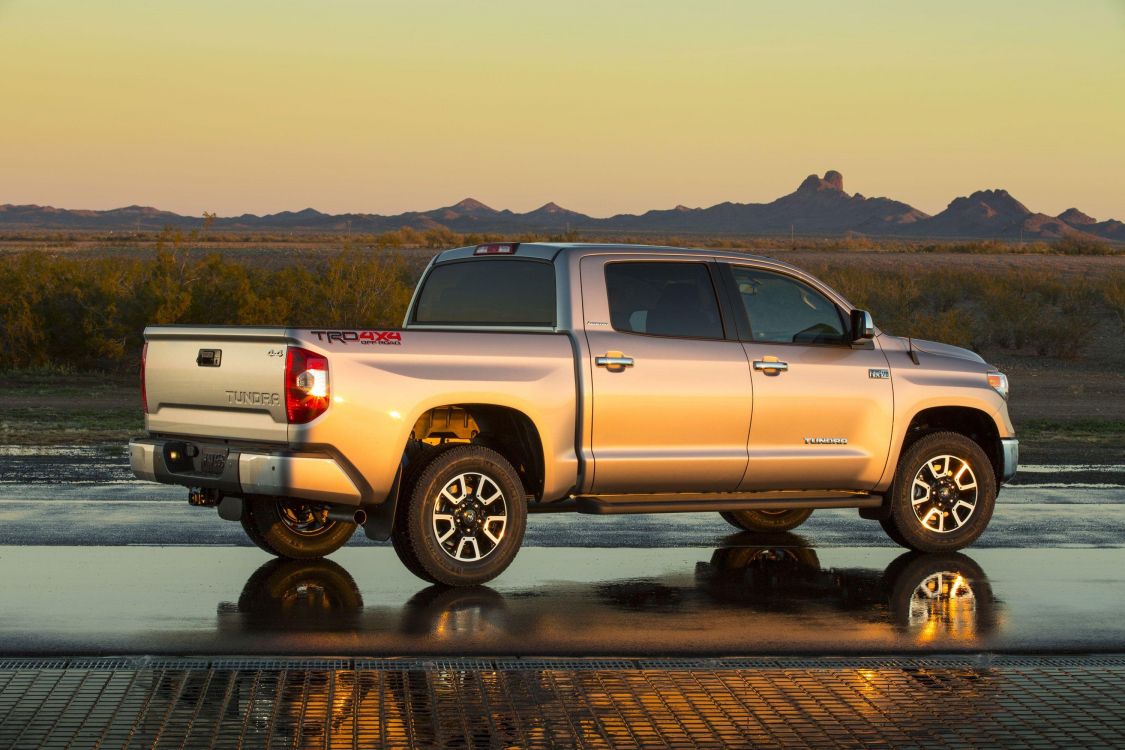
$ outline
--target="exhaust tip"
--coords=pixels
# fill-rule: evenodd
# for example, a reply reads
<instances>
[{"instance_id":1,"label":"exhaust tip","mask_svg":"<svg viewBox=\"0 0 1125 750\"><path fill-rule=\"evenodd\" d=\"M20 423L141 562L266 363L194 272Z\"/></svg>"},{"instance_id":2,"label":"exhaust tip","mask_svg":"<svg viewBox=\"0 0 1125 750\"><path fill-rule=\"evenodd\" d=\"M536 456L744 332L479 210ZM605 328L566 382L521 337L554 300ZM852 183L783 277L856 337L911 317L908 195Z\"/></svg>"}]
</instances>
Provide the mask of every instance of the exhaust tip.
<instances>
[{"instance_id":1,"label":"exhaust tip","mask_svg":"<svg viewBox=\"0 0 1125 750\"><path fill-rule=\"evenodd\" d=\"M357 525L361 525L365 523L367 519L367 514L363 509L346 506L333 506L329 508L327 515L328 519L335 521L353 523Z\"/></svg>"}]
</instances>

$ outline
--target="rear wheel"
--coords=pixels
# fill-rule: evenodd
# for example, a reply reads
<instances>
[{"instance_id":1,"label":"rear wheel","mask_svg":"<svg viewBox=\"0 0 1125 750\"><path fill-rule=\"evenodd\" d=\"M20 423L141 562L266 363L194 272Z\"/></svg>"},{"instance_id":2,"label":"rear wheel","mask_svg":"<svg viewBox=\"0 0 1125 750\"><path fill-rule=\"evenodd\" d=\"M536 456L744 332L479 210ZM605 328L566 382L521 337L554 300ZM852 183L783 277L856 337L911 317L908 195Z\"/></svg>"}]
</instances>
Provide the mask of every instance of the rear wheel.
<instances>
[{"instance_id":1,"label":"rear wheel","mask_svg":"<svg viewBox=\"0 0 1125 750\"><path fill-rule=\"evenodd\" d=\"M401 477L396 512L396 516L391 535L392 546L403 565L415 576L431 583L438 583L421 564L414 550L407 532L407 524L405 518L414 489L421 474L432 460L442 453L463 445L462 443L447 443L435 446L422 444L407 464Z\"/></svg>"},{"instance_id":2,"label":"rear wheel","mask_svg":"<svg viewBox=\"0 0 1125 750\"><path fill-rule=\"evenodd\" d=\"M294 559L311 559L329 555L345 544L355 531L356 523L327 519L328 504L285 498L259 497L244 502L243 525L251 539L260 547L280 557Z\"/></svg>"},{"instance_id":3,"label":"rear wheel","mask_svg":"<svg viewBox=\"0 0 1125 750\"><path fill-rule=\"evenodd\" d=\"M244 499L240 521L243 529L247 536L256 546L272 555L278 555L278 552L270 546L259 530L253 517L251 501Z\"/></svg>"},{"instance_id":4,"label":"rear wheel","mask_svg":"<svg viewBox=\"0 0 1125 750\"><path fill-rule=\"evenodd\" d=\"M451 586L477 585L490 580L504 571L518 552L525 531L527 510L526 493L516 471L503 456L490 449L469 445L459 445L433 456L420 473L401 516L396 519L397 545L409 544L409 553L399 555L413 572L415 564L424 579Z\"/></svg>"},{"instance_id":5,"label":"rear wheel","mask_svg":"<svg viewBox=\"0 0 1125 750\"><path fill-rule=\"evenodd\" d=\"M943 432L925 436L912 445L900 459L889 495L891 511L889 519L882 524L892 539L906 547L925 552L953 551L969 545L983 533L993 513L997 491L996 480L992 465L983 449L971 439L959 433Z\"/></svg>"},{"instance_id":6,"label":"rear wheel","mask_svg":"<svg viewBox=\"0 0 1125 750\"><path fill-rule=\"evenodd\" d=\"M779 509L777 510L755 510L723 511L719 514L729 523L737 528L752 532L777 532L788 531L798 527L808 519L812 513L812 509Z\"/></svg>"}]
</instances>

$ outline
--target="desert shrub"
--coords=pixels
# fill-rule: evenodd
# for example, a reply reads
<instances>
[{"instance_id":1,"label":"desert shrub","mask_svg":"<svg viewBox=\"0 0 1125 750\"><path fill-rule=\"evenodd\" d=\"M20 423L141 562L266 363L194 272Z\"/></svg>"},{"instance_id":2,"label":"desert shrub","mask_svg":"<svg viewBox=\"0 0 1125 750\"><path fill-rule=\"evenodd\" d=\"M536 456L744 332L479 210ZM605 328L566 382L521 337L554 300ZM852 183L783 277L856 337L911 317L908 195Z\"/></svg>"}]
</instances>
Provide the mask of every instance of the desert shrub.
<instances>
[{"instance_id":1,"label":"desert shrub","mask_svg":"<svg viewBox=\"0 0 1125 750\"><path fill-rule=\"evenodd\" d=\"M1053 252L1068 255L1113 255L1122 253L1122 247L1091 237L1084 237L1072 235L1068 235L1052 243Z\"/></svg>"},{"instance_id":2,"label":"desert shrub","mask_svg":"<svg viewBox=\"0 0 1125 750\"><path fill-rule=\"evenodd\" d=\"M316 264L270 269L228 261L216 255L198 257L181 249L162 249L149 259L116 258L84 259L35 252L0 256L0 339L10 368L66 366L112 370L132 366L138 360L145 325L177 323L283 326L390 327L400 323L415 281L415 269L394 253L373 257L346 252Z\"/></svg>"},{"instance_id":3,"label":"desert shrub","mask_svg":"<svg viewBox=\"0 0 1125 750\"><path fill-rule=\"evenodd\" d=\"M1100 291L1105 305L1120 325L1121 330L1125 333L1125 272L1118 272L1107 275L1102 281Z\"/></svg>"},{"instance_id":4,"label":"desert shrub","mask_svg":"<svg viewBox=\"0 0 1125 750\"><path fill-rule=\"evenodd\" d=\"M814 272L860 307L870 310L879 327L893 334L928 339L969 347L979 352L1030 350L1042 355L1070 358L1079 357L1100 321L1100 307L1115 308L1112 300L1125 301L1121 279L1103 281L1100 287L1081 279L1063 279L1049 273L1035 270L979 271L970 269L869 271L853 266L844 267L821 263ZM1120 318L1125 327L1125 309Z\"/></svg>"},{"instance_id":5,"label":"desert shrub","mask_svg":"<svg viewBox=\"0 0 1125 750\"><path fill-rule=\"evenodd\" d=\"M404 313L421 266L396 252L365 253L347 249L320 260L277 267L190 252L173 239L148 258L122 255L93 259L38 251L0 255L0 340L10 368L67 367L111 370L132 367L139 357L143 329L148 324L173 323L352 328L398 326ZM1079 357L1107 313L1125 332L1125 273L1115 272L1100 279L1068 278L1037 270L980 271L969 268L920 271L911 267L879 271L831 261L808 265L809 270L843 293L855 304L871 311L878 326L892 334L944 341L983 352L1022 351L1057 357Z\"/></svg>"}]
</instances>

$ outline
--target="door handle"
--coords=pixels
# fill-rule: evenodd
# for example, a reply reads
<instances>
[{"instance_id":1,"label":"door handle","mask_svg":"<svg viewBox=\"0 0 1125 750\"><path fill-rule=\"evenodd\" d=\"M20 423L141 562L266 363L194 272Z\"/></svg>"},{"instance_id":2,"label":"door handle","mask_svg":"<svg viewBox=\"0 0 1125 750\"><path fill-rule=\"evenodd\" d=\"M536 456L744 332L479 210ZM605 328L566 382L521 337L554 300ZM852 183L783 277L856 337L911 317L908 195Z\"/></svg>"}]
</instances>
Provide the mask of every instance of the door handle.
<instances>
[{"instance_id":1,"label":"door handle","mask_svg":"<svg viewBox=\"0 0 1125 750\"><path fill-rule=\"evenodd\" d=\"M757 360L752 363L755 370L764 371L787 371L789 366L787 362L775 360Z\"/></svg>"},{"instance_id":2,"label":"door handle","mask_svg":"<svg viewBox=\"0 0 1125 750\"><path fill-rule=\"evenodd\" d=\"M617 368L630 367L634 365L634 358L625 356L618 352L610 352L603 356L597 356L594 361L596 366L601 366L611 368Z\"/></svg>"}]
</instances>

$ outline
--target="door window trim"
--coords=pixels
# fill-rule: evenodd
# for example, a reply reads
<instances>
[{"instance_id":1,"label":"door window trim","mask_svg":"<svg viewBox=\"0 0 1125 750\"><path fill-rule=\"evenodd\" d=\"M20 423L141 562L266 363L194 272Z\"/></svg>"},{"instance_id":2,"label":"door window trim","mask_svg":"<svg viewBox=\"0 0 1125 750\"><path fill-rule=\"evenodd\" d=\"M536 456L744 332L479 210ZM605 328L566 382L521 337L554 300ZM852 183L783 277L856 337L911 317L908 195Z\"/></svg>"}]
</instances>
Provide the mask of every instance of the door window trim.
<instances>
[{"instance_id":1,"label":"door window trim","mask_svg":"<svg viewBox=\"0 0 1125 750\"><path fill-rule=\"evenodd\" d=\"M747 263L721 261L716 264L721 267L718 272L721 277L737 326L739 341L763 345L828 347L839 348L855 348L854 343L850 341L832 342L796 342L760 341L753 338L751 325L740 295L733 273L734 267L739 267L780 276L810 288L826 300L836 311L844 331L845 339L848 335L848 322L851 314L845 314L840 305L830 296L798 276L773 268L767 268Z\"/></svg>"},{"instance_id":2,"label":"door window trim","mask_svg":"<svg viewBox=\"0 0 1125 750\"><path fill-rule=\"evenodd\" d=\"M739 341L736 321L733 317L724 289L725 282L720 276L715 262L707 258L695 259L659 259L638 258L625 260L608 260L603 264L602 275L606 298L607 310L612 310L610 299L608 279L606 275L611 265L634 264L640 263L651 264L689 264L702 266L707 270L720 320L723 333L721 337L679 336L624 330L615 327L610 314L610 327L615 333L665 339L695 341Z\"/></svg>"}]
</instances>

